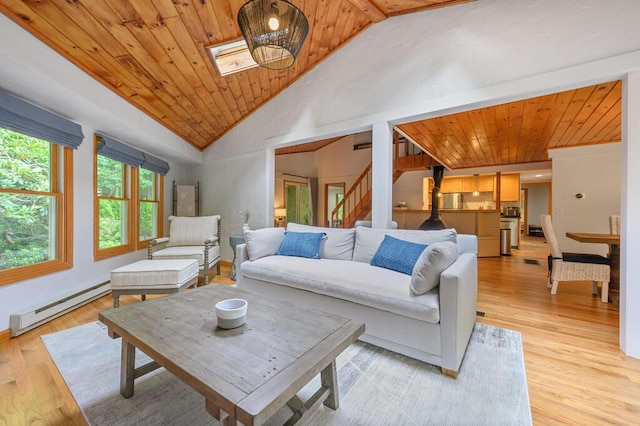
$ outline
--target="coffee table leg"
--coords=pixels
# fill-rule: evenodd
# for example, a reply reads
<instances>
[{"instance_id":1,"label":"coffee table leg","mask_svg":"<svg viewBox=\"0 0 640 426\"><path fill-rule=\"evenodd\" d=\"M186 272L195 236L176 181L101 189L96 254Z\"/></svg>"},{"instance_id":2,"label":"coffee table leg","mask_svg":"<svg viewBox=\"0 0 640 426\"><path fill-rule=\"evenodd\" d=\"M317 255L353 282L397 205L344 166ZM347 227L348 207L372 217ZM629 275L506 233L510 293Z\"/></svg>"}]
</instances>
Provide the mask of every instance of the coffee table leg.
<instances>
[{"instance_id":1,"label":"coffee table leg","mask_svg":"<svg viewBox=\"0 0 640 426\"><path fill-rule=\"evenodd\" d=\"M134 392L135 366L135 347L123 338L122 341L121 367L120 390L121 395L125 398L129 398L133 396Z\"/></svg>"},{"instance_id":2,"label":"coffee table leg","mask_svg":"<svg viewBox=\"0 0 640 426\"><path fill-rule=\"evenodd\" d=\"M321 383L323 387L327 387L330 392L328 396L323 403L326 406L334 410L338 409L339 405L339 401L337 373L336 363L334 359L326 368L322 370L321 375Z\"/></svg>"}]
</instances>

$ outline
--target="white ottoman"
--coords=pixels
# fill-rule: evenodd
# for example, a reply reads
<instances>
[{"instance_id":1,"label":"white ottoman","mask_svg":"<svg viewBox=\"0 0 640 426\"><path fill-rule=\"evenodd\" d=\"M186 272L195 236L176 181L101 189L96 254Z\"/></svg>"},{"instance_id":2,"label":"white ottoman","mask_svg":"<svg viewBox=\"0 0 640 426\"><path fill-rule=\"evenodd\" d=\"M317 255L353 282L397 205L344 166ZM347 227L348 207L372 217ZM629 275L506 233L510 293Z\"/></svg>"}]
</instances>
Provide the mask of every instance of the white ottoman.
<instances>
[{"instance_id":1,"label":"white ottoman","mask_svg":"<svg viewBox=\"0 0 640 426\"><path fill-rule=\"evenodd\" d=\"M175 293L197 284L198 276L198 262L193 259L176 259L172 260L142 260L116 269L111 272L111 286L114 308L119 307L119 296L133 294L142 296L142 300L146 299L146 294L164 294Z\"/></svg>"}]
</instances>

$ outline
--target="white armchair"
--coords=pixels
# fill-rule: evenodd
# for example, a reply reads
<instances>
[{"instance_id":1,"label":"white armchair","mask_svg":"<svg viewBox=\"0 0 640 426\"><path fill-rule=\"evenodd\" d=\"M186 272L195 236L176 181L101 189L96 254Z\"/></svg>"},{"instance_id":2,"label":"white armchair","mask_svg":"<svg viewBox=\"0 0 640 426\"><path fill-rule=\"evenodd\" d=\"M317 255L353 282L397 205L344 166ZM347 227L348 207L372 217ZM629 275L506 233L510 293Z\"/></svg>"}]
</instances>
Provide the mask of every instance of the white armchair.
<instances>
[{"instance_id":1,"label":"white armchair","mask_svg":"<svg viewBox=\"0 0 640 426\"><path fill-rule=\"evenodd\" d=\"M217 265L217 273L220 274L220 215L212 216L186 217L169 216L170 226L169 237L156 238L148 243L148 258L152 260L183 259L194 259L198 261L199 270L204 276L204 284L208 285L210 270Z\"/></svg>"}]
</instances>

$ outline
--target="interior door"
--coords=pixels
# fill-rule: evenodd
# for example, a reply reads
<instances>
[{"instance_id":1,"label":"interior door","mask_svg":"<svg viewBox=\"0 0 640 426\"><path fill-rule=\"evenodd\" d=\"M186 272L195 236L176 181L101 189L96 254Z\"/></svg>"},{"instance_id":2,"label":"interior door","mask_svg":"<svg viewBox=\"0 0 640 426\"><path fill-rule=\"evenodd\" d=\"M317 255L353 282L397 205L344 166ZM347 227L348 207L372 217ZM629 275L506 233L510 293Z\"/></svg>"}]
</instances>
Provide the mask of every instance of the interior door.
<instances>
[{"instance_id":1,"label":"interior door","mask_svg":"<svg viewBox=\"0 0 640 426\"><path fill-rule=\"evenodd\" d=\"M343 210L342 206L336 213L336 216L332 218L333 211L338 204L344 198L345 186L345 182L340 183L330 183L325 185L325 207L326 205L325 213L326 223L328 227L341 227L343 219Z\"/></svg>"}]
</instances>

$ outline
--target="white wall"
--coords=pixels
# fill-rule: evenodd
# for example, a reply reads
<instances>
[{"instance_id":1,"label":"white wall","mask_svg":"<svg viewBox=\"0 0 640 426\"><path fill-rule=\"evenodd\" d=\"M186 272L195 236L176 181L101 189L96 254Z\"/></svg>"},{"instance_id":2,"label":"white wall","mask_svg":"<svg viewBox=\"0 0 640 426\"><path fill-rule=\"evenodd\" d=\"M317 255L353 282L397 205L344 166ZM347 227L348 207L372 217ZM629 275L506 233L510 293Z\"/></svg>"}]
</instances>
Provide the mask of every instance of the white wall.
<instances>
[{"instance_id":1,"label":"white wall","mask_svg":"<svg viewBox=\"0 0 640 426\"><path fill-rule=\"evenodd\" d=\"M584 253L607 254L608 248L606 244L585 244L565 237L566 232L582 232L609 233L609 215L620 215L621 193L621 166L622 162L621 143L549 150L549 154L552 161L553 178L552 185L552 223L562 251ZM583 198L576 198L576 194L584 194Z\"/></svg>"},{"instance_id":2,"label":"white wall","mask_svg":"<svg viewBox=\"0 0 640 426\"><path fill-rule=\"evenodd\" d=\"M606 2L595 0L573 1L542 0L523 2L504 0L484 0L426 12L394 17L372 26L347 45L320 64L226 134L204 153L203 162L219 164L216 176L225 176L238 166L234 162L224 163L223 159L254 151L267 152L275 147L373 129L374 123L386 122L398 123L447 114L622 78L630 71L640 68L640 2L629 0ZM264 167L259 173L254 170L234 183L234 191L251 194L254 186L264 187L274 180L273 170ZM274 194L261 199L271 209ZM633 330L620 330L629 336Z\"/></svg>"},{"instance_id":3,"label":"white wall","mask_svg":"<svg viewBox=\"0 0 640 426\"><path fill-rule=\"evenodd\" d=\"M74 243L73 268L36 278L22 281L0 287L0 332L9 328L9 318L11 314L108 280L112 269L146 257L146 250L93 262L93 132L99 131L112 136L168 161L172 169L165 178L165 213L170 214L172 210L172 181L188 184L195 183L196 174L192 166L200 163L202 156L200 152L91 78L30 35L0 13L0 89L14 94L82 125L85 140L74 154Z\"/></svg>"},{"instance_id":4,"label":"white wall","mask_svg":"<svg viewBox=\"0 0 640 426\"><path fill-rule=\"evenodd\" d=\"M540 216L543 214L548 214L549 208L549 184L537 184L535 185L522 185L523 188L527 188L528 195L527 216L529 225L536 225L540 226L541 224ZM558 184L562 187L562 182Z\"/></svg>"}]
</instances>

